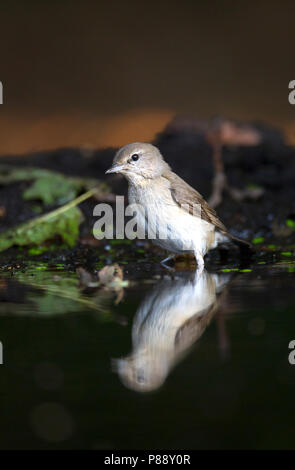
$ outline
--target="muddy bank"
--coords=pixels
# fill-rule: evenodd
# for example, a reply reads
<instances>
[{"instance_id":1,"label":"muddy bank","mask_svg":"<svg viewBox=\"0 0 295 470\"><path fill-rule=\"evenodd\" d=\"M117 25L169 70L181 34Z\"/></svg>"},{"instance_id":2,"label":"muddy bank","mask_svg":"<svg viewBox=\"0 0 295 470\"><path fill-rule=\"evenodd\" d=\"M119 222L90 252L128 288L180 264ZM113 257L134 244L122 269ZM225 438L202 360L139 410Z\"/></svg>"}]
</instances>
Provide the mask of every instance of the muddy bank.
<instances>
[{"instance_id":1,"label":"muddy bank","mask_svg":"<svg viewBox=\"0 0 295 470\"><path fill-rule=\"evenodd\" d=\"M230 187L242 190L246 188L259 188L261 195L255 198L246 198L241 201L235 200L225 191L222 200L216 211L232 233L252 241L257 250L267 253L282 250L294 250L295 243L295 149L287 145L281 132L264 124L251 123L251 127L259 136L259 142L255 145L223 144L221 154L225 172ZM207 198L211 195L214 172L212 143L208 137L209 124L188 118L176 118L154 140L173 169ZM90 151L75 149L59 149L55 151L40 152L19 158L3 156L0 160L0 164L8 164L17 167L37 167L57 171L66 175L97 179L108 183L110 191L116 194L126 194L127 184L121 176L105 176L105 171L111 164L116 149L109 149ZM133 257L141 257L145 251L143 244L118 245L105 249L108 242L93 242L92 229L96 219L93 215L93 207L97 202L92 198L79 205L85 217L80 229L80 239L76 247L70 250L66 248L57 255L52 251L44 257L72 260L69 265L88 263L100 253L101 261L110 257L112 250L124 257L131 250ZM0 203L2 210L0 221L0 232L4 231L36 216L35 207L32 202L24 200L22 196L24 190L30 186L30 181L19 181L0 186ZM10 249L4 256L12 262L14 249ZM150 258L159 252L154 248L147 251ZM49 209L42 207L44 212Z\"/></svg>"}]
</instances>

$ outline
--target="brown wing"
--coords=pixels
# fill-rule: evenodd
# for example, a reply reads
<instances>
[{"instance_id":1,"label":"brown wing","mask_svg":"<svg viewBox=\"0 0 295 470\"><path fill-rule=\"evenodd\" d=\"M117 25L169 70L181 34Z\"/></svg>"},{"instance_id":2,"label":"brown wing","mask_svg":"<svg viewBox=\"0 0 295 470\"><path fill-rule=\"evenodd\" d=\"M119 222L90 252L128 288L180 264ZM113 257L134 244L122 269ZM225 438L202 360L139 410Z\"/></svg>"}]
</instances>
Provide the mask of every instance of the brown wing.
<instances>
[{"instance_id":1,"label":"brown wing","mask_svg":"<svg viewBox=\"0 0 295 470\"><path fill-rule=\"evenodd\" d=\"M198 205L201 207L200 214L201 218L206 221L212 224L219 230L223 232L228 233L227 229L217 216L216 212L212 209L200 194L193 188L173 172L169 171L162 175L170 182L170 188L173 199L180 205L184 205L188 207L189 211L192 215L196 215L196 212L193 211L194 206ZM197 213L199 216L199 211Z\"/></svg>"}]
</instances>

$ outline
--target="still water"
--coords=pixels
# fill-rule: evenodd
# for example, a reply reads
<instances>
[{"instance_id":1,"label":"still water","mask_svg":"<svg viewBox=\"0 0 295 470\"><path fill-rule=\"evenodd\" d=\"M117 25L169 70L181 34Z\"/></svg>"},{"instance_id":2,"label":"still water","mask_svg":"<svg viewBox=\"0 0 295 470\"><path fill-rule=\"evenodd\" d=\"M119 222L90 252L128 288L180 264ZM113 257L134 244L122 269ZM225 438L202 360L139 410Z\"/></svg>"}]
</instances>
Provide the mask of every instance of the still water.
<instances>
[{"instance_id":1,"label":"still water","mask_svg":"<svg viewBox=\"0 0 295 470\"><path fill-rule=\"evenodd\" d=\"M62 265L51 267L35 262L22 269L15 268L0 274L0 338L3 348L3 363L0 367L0 448L81 449L165 449L294 448L295 392L295 366L289 364L289 342L295 338L295 302L293 293L295 270L295 262L290 259L273 264L257 264L248 269L224 269L220 266L199 276L196 272L168 272L161 268L144 269L142 262L132 273L129 266L124 265L126 286L115 292L105 289L81 288L75 272L65 271Z\"/></svg>"}]
</instances>

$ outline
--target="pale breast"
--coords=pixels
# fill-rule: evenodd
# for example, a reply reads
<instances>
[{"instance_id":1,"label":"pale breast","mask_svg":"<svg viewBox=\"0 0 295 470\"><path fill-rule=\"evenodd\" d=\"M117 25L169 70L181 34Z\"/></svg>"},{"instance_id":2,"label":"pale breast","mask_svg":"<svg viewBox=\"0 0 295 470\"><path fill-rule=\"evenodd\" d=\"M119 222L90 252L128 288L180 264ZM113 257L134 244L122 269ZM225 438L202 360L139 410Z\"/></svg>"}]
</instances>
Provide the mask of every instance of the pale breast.
<instances>
[{"instance_id":1,"label":"pale breast","mask_svg":"<svg viewBox=\"0 0 295 470\"><path fill-rule=\"evenodd\" d=\"M137 205L138 215L138 222L145 230L147 238L152 240L166 250L178 253L200 251L203 255L210 249L214 242L214 234L215 230L213 225L196 216L193 216L179 206L172 197L169 187L169 183L164 178L160 183L151 179L149 183L140 187L129 184L129 203Z\"/></svg>"}]
</instances>

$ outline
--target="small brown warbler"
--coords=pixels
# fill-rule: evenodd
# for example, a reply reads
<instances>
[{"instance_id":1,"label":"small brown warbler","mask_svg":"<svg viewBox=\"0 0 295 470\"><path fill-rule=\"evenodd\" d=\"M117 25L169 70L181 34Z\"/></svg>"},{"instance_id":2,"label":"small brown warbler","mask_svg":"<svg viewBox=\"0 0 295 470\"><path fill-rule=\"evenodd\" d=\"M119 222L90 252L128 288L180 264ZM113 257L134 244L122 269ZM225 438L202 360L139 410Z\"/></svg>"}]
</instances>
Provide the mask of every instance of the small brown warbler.
<instances>
[{"instance_id":1,"label":"small brown warbler","mask_svg":"<svg viewBox=\"0 0 295 470\"><path fill-rule=\"evenodd\" d=\"M250 245L249 243L230 234L215 212L199 193L172 171L163 158L158 148L148 143L131 143L121 148L116 154L111 168L105 173L120 173L127 178L129 185L128 195L130 204L136 205L137 223L153 242L172 253L163 263L172 258L177 254L194 253L199 269L203 270L204 262L203 258L208 251L222 243L234 242L239 245Z\"/></svg>"}]
</instances>

